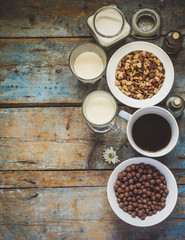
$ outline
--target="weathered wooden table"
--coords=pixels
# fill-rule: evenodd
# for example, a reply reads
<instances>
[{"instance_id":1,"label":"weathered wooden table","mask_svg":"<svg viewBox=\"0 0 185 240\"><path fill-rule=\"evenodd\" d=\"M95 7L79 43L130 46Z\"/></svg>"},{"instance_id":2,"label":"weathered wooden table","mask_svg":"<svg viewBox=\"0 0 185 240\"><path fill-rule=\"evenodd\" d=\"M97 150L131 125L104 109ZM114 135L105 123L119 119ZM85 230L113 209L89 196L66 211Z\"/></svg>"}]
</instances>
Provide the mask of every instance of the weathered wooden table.
<instances>
[{"instance_id":1,"label":"weathered wooden table","mask_svg":"<svg viewBox=\"0 0 185 240\"><path fill-rule=\"evenodd\" d=\"M131 11L136 8L149 7L156 8L161 12L162 24L162 30L160 38L150 41L161 47L166 32L174 28L185 34L185 2L169 0L154 1L146 0L103 1L43 0L39 1L27 0L0 0L0 144L0 239L12 240L59 239L115 239L166 240L185 239L185 125L184 116L178 120L180 136L177 146L171 153L158 159L171 169L177 181L179 194L177 204L171 215L164 221L156 226L145 228L139 228L131 226L121 221L113 212L108 203L106 195L106 187L108 179L115 166L106 164L102 155L105 148L112 146L117 149L125 139L125 129L126 123L122 120L118 120L123 130L117 134L113 132L101 135L93 133L86 125L81 113L81 102L89 92L98 89L109 91L105 76L93 86L85 85L77 80L70 71L68 64L68 59L71 52L78 45L88 42L95 42L86 23L87 17L94 13L99 7L114 3L123 11L128 21L131 22ZM175 82L171 94L177 94L185 98L185 49L182 48L180 52L171 57L175 70ZM119 153L119 158L123 161L134 156L139 156L128 143L128 148L123 148ZM131 37L128 38L106 51L109 58L116 49L128 42L137 41ZM119 108L132 112L136 110L119 104Z\"/></svg>"}]
</instances>

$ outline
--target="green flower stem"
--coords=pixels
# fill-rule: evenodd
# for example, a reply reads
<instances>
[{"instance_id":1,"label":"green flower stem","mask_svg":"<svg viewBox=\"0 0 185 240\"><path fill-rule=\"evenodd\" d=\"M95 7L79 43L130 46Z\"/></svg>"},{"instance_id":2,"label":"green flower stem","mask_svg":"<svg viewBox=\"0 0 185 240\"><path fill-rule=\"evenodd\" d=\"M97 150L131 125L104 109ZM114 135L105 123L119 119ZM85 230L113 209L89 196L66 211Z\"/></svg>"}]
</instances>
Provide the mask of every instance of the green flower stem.
<instances>
[{"instance_id":1,"label":"green flower stem","mask_svg":"<svg viewBox=\"0 0 185 240\"><path fill-rule=\"evenodd\" d=\"M120 146L118 150L115 151L118 152L125 146L128 146L126 145L128 141L127 137L125 141L121 146Z\"/></svg>"}]
</instances>

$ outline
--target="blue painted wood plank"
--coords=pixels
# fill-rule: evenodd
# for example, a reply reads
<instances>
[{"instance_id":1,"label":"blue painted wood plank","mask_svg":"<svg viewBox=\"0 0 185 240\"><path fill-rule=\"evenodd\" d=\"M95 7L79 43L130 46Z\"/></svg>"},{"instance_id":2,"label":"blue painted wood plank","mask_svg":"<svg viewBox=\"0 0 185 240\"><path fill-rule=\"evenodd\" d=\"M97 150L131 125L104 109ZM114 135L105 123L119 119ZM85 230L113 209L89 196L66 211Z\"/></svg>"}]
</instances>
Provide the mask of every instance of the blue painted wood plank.
<instances>
[{"instance_id":1,"label":"blue painted wood plank","mask_svg":"<svg viewBox=\"0 0 185 240\"><path fill-rule=\"evenodd\" d=\"M98 89L109 91L106 81L106 77L105 76L94 85L85 85L78 80L71 72L68 65L70 53L75 47L87 42L93 42L93 39L20 39L4 40L0 39L0 51L1 55L0 62L1 69L0 74L0 103L81 103L85 96L92 91ZM171 57L173 63L175 68L175 79L173 88L171 92L173 94L178 94L185 98L185 85L184 81L185 69L183 66L185 55L185 48L174 56ZM120 44L107 51L108 59L117 48L124 44L120 42ZM162 45L162 38L155 41L150 41L160 46ZM130 42L134 40L130 38L125 42Z\"/></svg>"},{"instance_id":2,"label":"blue painted wood plank","mask_svg":"<svg viewBox=\"0 0 185 240\"><path fill-rule=\"evenodd\" d=\"M78 45L88 41L80 40L63 40L59 39L41 40L34 40L0 40L1 50L2 57L0 61L1 68L0 79L0 102L16 103L35 102L77 102L81 101L88 92L96 89L97 85L89 86L84 86L71 72L68 65L69 56L71 51Z\"/></svg>"},{"instance_id":3,"label":"blue painted wood plank","mask_svg":"<svg viewBox=\"0 0 185 240\"><path fill-rule=\"evenodd\" d=\"M92 35L86 23L88 17L101 7L107 5L115 3L110 0L79 1L69 0L51 0L47 1L43 0L37 1L23 1L19 0L15 1L9 0L1 1L0 28L0 37L41 37L58 36L62 37L77 36L90 36ZM173 28L182 31L185 35L184 19L185 15L184 13L185 5L183 0L173 1L174 0L162 1L158 1L144 0L140 1L134 0L130 1L126 0L120 0L115 2L120 9L125 15L128 21L131 22L132 11L137 8L148 7L157 9L160 13L162 21L162 33L164 34Z\"/></svg>"},{"instance_id":4,"label":"blue painted wood plank","mask_svg":"<svg viewBox=\"0 0 185 240\"><path fill-rule=\"evenodd\" d=\"M9 170L4 171L0 171L0 177L1 181L0 184L0 188L7 189L16 188L20 188L20 189L36 187L42 188L71 187L106 187L109 178L113 170L98 170L94 171L88 170L84 171L75 169L76 170L69 170L65 169L66 171L61 170L55 171L50 170L44 171L7 171ZM177 182L179 187L178 193L180 198L185 197L185 187L184 189L185 181L185 177L184 170L172 170L172 171Z\"/></svg>"},{"instance_id":5,"label":"blue painted wood plank","mask_svg":"<svg viewBox=\"0 0 185 240\"><path fill-rule=\"evenodd\" d=\"M1 128L0 151L0 158L1 170L5 169L8 170L22 169L26 170L45 169L85 169L89 168L96 169L113 169L115 165L108 165L103 158L103 151L107 148L112 146L115 150L119 148L126 139L126 122L119 118L119 123L121 127L121 131L118 134L112 131L106 134L99 135L92 132L88 127L81 113L81 107L56 107L54 108L27 108L5 109L0 109L0 124ZM167 155L157 159L165 164L172 169L185 169L185 137L184 114L178 122L180 130L180 136L176 147ZM119 151L118 155L120 160L123 161L132 157L140 156L128 142L128 147L125 147ZM119 110L123 109L131 112L128 107L120 107Z\"/></svg>"},{"instance_id":6,"label":"blue painted wood plank","mask_svg":"<svg viewBox=\"0 0 185 240\"><path fill-rule=\"evenodd\" d=\"M185 228L183 200L179 198L179 200L172 214L160 224L151 227L143 228L138 228L127 224L120 220L113 212L108 203L106 193L106 187L86 187L84 188L65 188L47 189L1 190L2 202L3 204L1 213L3 217L0 226L0 236L6 239L38 239L38 237L41 239L88 239L116 239L141 239L148 240L150 235L150 239L156 239L183 240L185 236Z\"/></svg>"},{"instance_id":7,"label":"blue painted wood plank","mask_svg":"<svg viewBox=\"0 0 185 240\"><path fill-rule=\"evenodd\" d=\"M3 240L5 239L18 240L16 239L38 240L42 239L47 240L55 239L56 240L66 239L70 240L79 239L86 239L95 240L99 239L106 240L141 240L139 239L146 240L184 240L185 236L185 224L184 220L180 219L175 220L171 219L164 221L166 222L153 227L145 228L139 228L130 226L120 221L106 221L102 219L101 221L97 221L91 220L70 222L69 220L64 222L58 221L47 221L35 223L31 225L16 224L6 225L0 225L0 236Z\"/></svg>"}]
</instances>

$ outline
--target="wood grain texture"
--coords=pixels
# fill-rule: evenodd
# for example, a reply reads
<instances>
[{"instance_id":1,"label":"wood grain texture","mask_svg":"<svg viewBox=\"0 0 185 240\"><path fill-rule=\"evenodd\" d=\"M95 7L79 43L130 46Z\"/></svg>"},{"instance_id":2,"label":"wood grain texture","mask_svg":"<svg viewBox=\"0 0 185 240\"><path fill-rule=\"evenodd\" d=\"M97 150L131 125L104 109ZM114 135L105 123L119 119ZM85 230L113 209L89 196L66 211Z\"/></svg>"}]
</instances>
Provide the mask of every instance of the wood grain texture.
<instances>
[{"instance_id":1,"label":"wood grain texture","mask_svg":"<svg viewBox=\"0 0 185 240\"><path fill-rule=\"evenodd\" d=\"M102 153L104 146L113 141L113 145L119 146L125 137L120 130L119 134L112 132L100 136L89 129L82 116L81 109L80 107L75 108L71 107L68 108L64 107L62 108L36 108L9 109L5 110L1 109L1 124L2 128L0 130L1 141L0 148L0 157L2 169L29 169L79 169L96 168L96 160L101 163L102 161ZM119 120L124 132L124 130L126 125L124 120ZM21 112L20 121L18 116ZM116 140L118 136L119 141Z\"/></svg>"},{"instance_id":2,"label":"wood grain texture","mask_svg":"<svg viewBox=\"0 0 185 240\"><path fill-rule=\"evenodd\" d=\"M80 171L74 170L76 171L0 171L0 188L6 189L11 188L39 188L62 187L82 187L92 186L90 187L98 186L102 186L106 187L109 178L112 172L112 170ZM184 188L185 182L185 174L183 170L173 170L173 175L174 173L175 178L179 185L183 185ZM184 190L185 192L185 187Z\"/></svg>"},{"instance_id":3,"label":"wood grain texture","mask_svg":"<svg viewBox=\"0 0 185 240\"><path fill-rule=\"evenodd\" d=\"M130 226L124 223L118 219L114 221L110 220L106 221L87 220L83 221L73 221L72 224L69 220L63 221L46 221L30 225L26 224L27 225L22 224L18 225L13 224L5 225L0 226L0 235L1 239L6 240L34 240L41 240L39 239L50 240L52 239L57 240L78 240L98 240L96 239L105 240L165 240L163 239L172 240L184 240L185 235L184 228L185 228L184 221L180 219L169 219L164 222L153 227L143 228L138 228Z\"/></svg>"},{"instance_id":4,"label":"wood grain texture","mask_svg":"<svg viewBox=\"0 0 185 240\"><path fill-rule=\"evenodd\" d=\"M176 207L170 216L164 221L156 226L145 228L137 228L129 225L119 220L117 216L112 211L107 200L106 191L106 187L80 187L78 188L32 189L16 190L1 190L2 195L0 195L2 204L1 213L2 219L0 225L0 235L6 239L34 239L118 239L132 239L149 239L147 234L151 235L150 239L169 239L173 240L176 239L183 240L185 232L185 223L182 217L184 217L185 210L182 197L179 197Z\"/></svg>"},{"instance_id":5,"label":"wood grain texture","mask_svg":"<svg viewBox=\"0 0 185 240\"><path fill-rule=\"evenodd\" d=\"M0 64L1 68L0 75L0 103L30 103L81 103L85 96L90 92L99 89L109 91L105 76L94 85L85 85L78 80L71 72L69 66L69 55L75 47L88 42L94 42L94 39L80 39L75 39L0 39L0 55L1 53ZM185 48L182 48L182 51L175 55L171 56L172 61L175 69L175 79L172 94L178 94L185 98L185 85L184 80L185 70L183 66L185 59ZM109 59L117 48L128 42L135 41L131 38L129 38L124 42L120 43L110 50L105 50ZM161 37L160 39L151 41L161 47L163 39Z\"/></svg>"},{"instance_id":6,"label":"wood grain texture","mask_svg":"<svg viewBox=\"0 0 185 240\"><path fill-rule=\"evenodd\" d=\"M182 31L185 35L185 27L184 22L185 12L184 14L185 5L183 0L173 1L174 0L163 1L139 0L141 1L133 0L132 1L126 0L119 0L115 1L107 0L84 1L64 0L50 0L46 1L44 0L36 1L28 0L24 1L20 0L15 1L9 0L5 1L1 0L0 29L0 37L53 37L90 36L92 35L86 23L87 19L90 15L94 14L96 10L103 6L115 3L124 14L129 23L131 21L132 11L137 8L148 7L157 9L160 13L162 21L162 34L164 34L171 29L171 25L175 29Z\"/></svg>"},{"instance_id":7,"label":"wood grain texture","mask_svg":"<svg viewBox=\"0 0 185 240\"><path fill-rule=\"evenodd\" d=\"M55 108L30 108L8 109L0 109L0 113L1 117L0 122L1 127L0 132L0 166L1 170L13 170L60 169L96 169L113 168L113 166L106 164L103 158L103 150L112 146L116 149L126 140L126 122L119 118L119 123L121 127L121 131L118 134L112 131L106 134L96 134L89 129L81 113L81 107L63 107L59 108ZM185 136L184 115L178 122L180 131L179 140L175 148L167 155L158 159L171 168L180 169L184 167L185 163ZM134 151L132 147L128 143L128 147L124 147L118 154L119 158L123 160L140 155ZM118 109L122 109L129 110L125 106ZM128 111L132 113L133 109Z\"/></svg>"},{"instance_id":8,"label":"wood grain texture","mask_svg":"<svg viewBox=\"0 0 185 240\"><path fill-rule=\"evenodd\" d=\"M70 71L68 62L70 54L75 47L88 42L95 42L91 32L86 23L87 18L102 6L114 3L123 11L128 21L131 22L132 10L136 8L149 7L160 10L162 22L161 37L151 42L161 47L165 33L174 28L185 34L185 2L181 0L156 1L146 0L117 0L113 2L109 0L82 1L70 0L15 0L0 0L0 160L0 240L117 240L185 240L185 234L185 136L184 115L178 121L180 136L176 147L171 153L158 159L171 169L178 183L178 199L175 209L167 219L156 226L145 228L137 228L122 222L112 211L107 200L106 185L111 172L116 166L105 163L102 155L105 148L113 146L116 150L126 140L126 121L118 119L122 130L118 133L110 132L102 135L96 134L88 128L82 116L81 109L81 104L85 96L90 92L97 89L109 91L105 76L94 85L85 85L77 80ZM185 84L184 80L185 72L184 64L185 60L185 40L180 52L170 57L173 63L175 72L175 80L171 94L178 94L185 98ZM120 161L139 156L128 143L118 154ZM131 37L129 37L110 49L106 49L108 60L116 50L126 43L137 41ZM120 108L132 113L136 110L119 104Z\"/></svg>"},{"instance_id":9,"label":"wood grain texture","mask_svg":"<svg viewBox=\"0 0 185 240\"><path fill-rule=\"evenodd\" d=\"M0 74L1 84L0 92L1 94L1 102L15 103L34 102L81 102L87 93L97 87L97 84L93 86L83 86L83 84L76 79L69 69L68 62L69 55L73 48L79 44L84 42L84 40L74 39L75 41L58 39L54 40L30 39L32 40L0 40L1 55L4 56L0 63L2 70ZM4 55L8 53L7 57ZM11 54L15 52L17 54Z\"/></svg>"}]
</instances>

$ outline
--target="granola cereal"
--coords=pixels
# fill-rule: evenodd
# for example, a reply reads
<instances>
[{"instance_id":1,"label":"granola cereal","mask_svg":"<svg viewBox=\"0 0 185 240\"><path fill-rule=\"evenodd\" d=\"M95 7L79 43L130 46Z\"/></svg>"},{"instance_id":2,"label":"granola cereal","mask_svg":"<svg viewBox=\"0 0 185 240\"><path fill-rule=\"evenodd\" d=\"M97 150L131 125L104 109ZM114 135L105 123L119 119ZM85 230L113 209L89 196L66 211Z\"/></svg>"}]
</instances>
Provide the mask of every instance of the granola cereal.
<instances>
[{"instance_id":1,"label":"granola cereal","mask_svg":"<svg viewBox=\"0 0 185 240\"><path fill-rule=\"evenodd\" d=\"M115 84L120 90L124 94L129 97L140 100L150 98L154 96L160 89L162 85L165 78L165 70L162 63L153 53L146 51L135 51L131 52L122 58L117 67L115 78L116 76Z\"/></svg>"}]
</instances>

